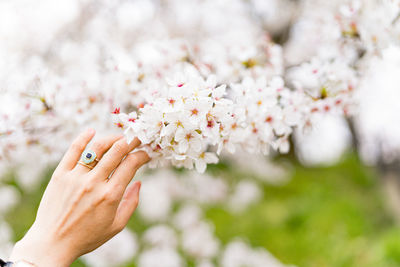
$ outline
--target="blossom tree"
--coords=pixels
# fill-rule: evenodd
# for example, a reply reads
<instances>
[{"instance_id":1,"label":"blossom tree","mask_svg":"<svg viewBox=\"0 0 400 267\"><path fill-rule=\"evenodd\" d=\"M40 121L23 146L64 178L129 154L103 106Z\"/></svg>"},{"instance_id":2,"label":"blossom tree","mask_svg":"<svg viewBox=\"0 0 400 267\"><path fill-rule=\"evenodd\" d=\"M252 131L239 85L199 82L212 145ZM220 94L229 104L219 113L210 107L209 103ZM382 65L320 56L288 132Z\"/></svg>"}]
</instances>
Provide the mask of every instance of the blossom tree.
<instances>
[{"instance_id":1,"label":"blossom tree","mask_svg":"<svg viewBox=\"0 0 400 267\"><path fill-rule=\"evenodd\" d=\"M0 28L0 165L0 177L13 166L19 172L18 181L25 189L39 181L34 174L58 159L76 133L86 127L94 127L101 133L123 132L129 141L138 136L142 144L141 149L147 151L152 158L149 167L174 166L204 172L209 164L215 163L226 153L238 158L243 152L253 154L288 153L293 134L298 148L303 145L301 135L318 127L331 116L356 122L355 127L362 133L373 132L373 139L379 131L368 124L371 120L363 97L377 91L378 86L389 87L391 83L371 82L371 77L383 71L370 66L385 66L392 71L398 67L396 57L399 47L400 28L399 24L400 4L399 0L340 0L334 1L312 0L213 0L117 1L67 0L57 1L43 0L33 4L15 0L0 2L0 25L8 25ZM158 245L167 241L154 239L154 232L170 230L161 227L148 234L146 240L155 247L142 257L143 266L150 265L153 251L175 259L175 250L166 250ZM236 243L226 249L225 266L231 266L230 251L238 251L244 255L253 254L246 246ZM207 235L213 244L212 232L204 223L193 231ZM366 143L361 150L366 155L372 139L363 135L360 141ZM187 239L187 253L192 253L197 244ZM6 189L11 199L17 199L15 191ZM209 259L217 256L212 254L200 266L210 266ZM390 147L386 155L398 150L399 146Z\"/></svg>"},{"instance_id":2,"label":"blossom tree","mask_svg":"<svg viewBox=\"0 0 400 267\"><path fill-rule=\"evenodd\" d=\"M24 161L18 152L27 149L49 160L59 155L77 129L90 125L108 131L110 120L124 130L129 139L137 135L153 158L151 166L170 164L204 171L207 163L215 163L221 151L236 152L244 149L252 153L268 154L271 149L283 153L289 150L289 138L295 129L302 131L315 124L314 119L323 114L351 115L355 110L358 84L363 77L363 67L387 45L396 43L396 3L392 1L339 1L329 4L322 1L301 1L298 6L288 5L295 9L291 36L283 47L274 43L268 31L268 24L257 18L266 16L261 8L255 15L244 1L234 1L228 5L222 1L167 1L161 6L154 2L136 1L119 4L99 1L95 6L73 1L67 5L71 13L57 26L52 27L50 37L37 48L33 42L17 43L22 49L5 56L2 81L2 144L1 158L13 163ZM383 27L382 31L371 26L379 24ZM322 12L312 12L311 5ZM221 12L230 15L221 19ZM114 120L106 114L115 114ZM254 0L254 7L261 4ZM5 47L14 45L10 41Z\"/></svg>"}]
</instances>

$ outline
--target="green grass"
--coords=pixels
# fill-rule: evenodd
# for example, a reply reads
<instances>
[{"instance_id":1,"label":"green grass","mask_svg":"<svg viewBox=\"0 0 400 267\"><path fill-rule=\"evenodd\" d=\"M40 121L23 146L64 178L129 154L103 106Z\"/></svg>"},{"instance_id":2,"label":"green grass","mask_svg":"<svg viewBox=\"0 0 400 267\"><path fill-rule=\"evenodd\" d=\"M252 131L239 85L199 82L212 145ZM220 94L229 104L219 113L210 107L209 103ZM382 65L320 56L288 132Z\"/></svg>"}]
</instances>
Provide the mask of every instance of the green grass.
<instances>
[{"instance_id":1,"label":"green grass","mask_svg":"<svg viewBox=\"0 0 400 267\"><path fill-rule=\"evenodd\" d=\"M326 266L343 267L389 267L400 266L400 229L386 210L379 180L375 172L359 163L355 156L349 155L336 165L331 167L308 168L292 163L292 179L286 184L278 186L263 185L264 197L259 203L253 205L242 213L234 215L228 212L223 206L205 207L207 218L215 224L216 234L225 244L238 236L257 246L265 247L284 263L293 264L302 267L322 267ZM24 194L21 204L7 215L6 219L12 226L15 232L15 241L22 237L33 221L35 212L46 184L46 178L41 187L34 193ZM226 164L219 164L218 166L210 168L209 172L224 176L233 183L243 176L251 177L251 174L244 173ZM136 216L129 223L129 227L139 233L143 232L148 226ZM72 266L76 267L85 265L78 261ZM9 182L13 183L14 179L10 175ZM132 263L124 267L136 266ZM50 171L44 176L49 177Z\"/></svg>"},{"instance_id":2,"label":"green grass","mask_svg":"<svg viewBox=\"0 0 400 267\"><path fill-rule=\"evenodd\" d=\"M383 198L378 178L373 171L361 165L355 157L349 156L335 166L326 168L306 168L298 165L294 166L292 181L282 186L264 186L264 197L262 201L254 205L243 213L238 215L233 215L227 212L221 207L215 207L208 210L207 214L209 219L215 223L217 236L226 243L235 235L245 237L252 245L265 247L283 262L308 267L338 266L343 267L351 266L374 267L400 266L400 241L399 236L400 230L394 223L392 218L385 209ZM224 175L239 176L243 174L227 173Z\"/></svg>"}]
</instances>

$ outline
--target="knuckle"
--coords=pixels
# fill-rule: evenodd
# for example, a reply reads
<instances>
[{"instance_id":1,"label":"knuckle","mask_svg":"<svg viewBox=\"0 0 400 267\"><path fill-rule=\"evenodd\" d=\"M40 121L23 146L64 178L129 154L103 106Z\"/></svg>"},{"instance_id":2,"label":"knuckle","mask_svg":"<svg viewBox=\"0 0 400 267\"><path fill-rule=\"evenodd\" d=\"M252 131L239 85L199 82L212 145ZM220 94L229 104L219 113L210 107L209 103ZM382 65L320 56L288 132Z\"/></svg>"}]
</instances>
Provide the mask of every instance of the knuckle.
<instances>
[{"instance_id":1,"label":"knuckle","mask_svg":"<svg viewBox=\"0 0 400 267\"><path fill-rule=\"evenodd\" d=\"M52 180L57 180L61 179L61 178L63 175L63 171L59 169L61 168L57 167L55 171L54 171L52 176Z\"/></svg>"},{"instance_id":2,"label":"knuckle","mask_svg":"<svg viewBox=\"0 0 400 267\"><path fill-rule=\"evenodd\" d=\"M112 186L111 186L110 190L119 197L125 190L125 187L119 183L116 184Z\"/></svg>"},{"instance_id":3,"label":"knuckle","mask_svg":"<svg viewBox=\"0 0 400 267\"><path fill-rule=\"evenodd\" d=\"M94 151L99 152L100 152L105 150L105 146L104 142L97 141L93 143L92 148Z\"/></svg>"},{"instance_id":4,"label":"knuckle","mask_svg":"<svg viewBox=\"0 0 400 267\"><path fill-rule=\"evenodd\" d=\"M105 190L105 192L103 194L103 200L108 203L112 204L116 204L114 203L118 202L118 195L114 190L108 189L109 190Z\"/></svg>"},{"instance_id":5,"label":"knuckle","mask_svg":"<svg viewBox=\"0 0 400 267\"><path fill-rule=\"evenodd\" d=\"M71 149L75 151L80 151L85 149L85 145L81 142L75 141L77 142L73 142L71 145Z\"/></svg>"},{"instance_id":6,"label":"knuckle","mask_svg":"<svg viewBox=\"0 0 400 267\"><path fill-rule=\"evenodd\" d=\"M127 144L123 142L117 142L116 144L115 142L114 148L117 153L125 154L127 151Z\"/></svg>"},{"instance_id":7,"label":"knuckle","mask_svg":"<svg viewBox=\"0 0 400 267\"><path fill-rule=\"evenodd\" d=\"M51 181L53 181L55 183L62 183L67 179L62 179L64 178L63 175L58 174L54 173L51 179ZM66 182L68 182L67 180Z\"/></svg>"},{"instance_id":8,"label":"knuckle","mask_svg":"<svg viewBox=\"0 0 400 267\"><path fill-rule=\"evenodd\" d=\"M135 138L135 139L131 141L130 145L131 147L135 147L139 146L141 142L140 141L138 138Z\"/></svg>"},{"instance_id":9,"label":"knuckle","mask_svg":"<svg viewBox=\"0 0 400 267\"><path fill-rule=\"evenodd\" d=\"M103 197L96 197L98 198L94 198L91 204L91 207L94 208L95 208L101 205L101 203L105 202L104 201Z\"/></svg>"},{"instance_id":10,"label":"knuckle","mask_svg":"<svg viewBox=\"0 0 400 267\"><path fill-rule=\"evenodd\" d=\"M93 192L95 187L93 183L88 183L84 185L83 188L84 193L88 194L89 193Z\"/></svg>"}]
</instances>

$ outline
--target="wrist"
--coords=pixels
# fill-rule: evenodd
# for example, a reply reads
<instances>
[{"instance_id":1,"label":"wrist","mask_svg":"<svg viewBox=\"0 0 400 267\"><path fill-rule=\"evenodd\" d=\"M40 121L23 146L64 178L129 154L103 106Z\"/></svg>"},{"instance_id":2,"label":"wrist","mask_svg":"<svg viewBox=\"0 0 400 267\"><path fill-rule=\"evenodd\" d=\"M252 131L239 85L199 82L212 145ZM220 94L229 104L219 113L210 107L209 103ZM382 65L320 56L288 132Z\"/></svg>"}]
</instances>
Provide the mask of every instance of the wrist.
<instances>
[{"instance_id":1,"label":"wrist","mask_svg":"<svg viewBox=\"0 0 400 267\"><path fill-rule=\"evenodd\" d=\"M75 259L68 252L58 248L58 246L50 243L44 240L36 241L29 238L25 237L16 243L13 249L10 257L10 261L15 262L22 261L26 261L31 263L38 267L66 267L70 266Z\"/></svg>"}]
</instances>

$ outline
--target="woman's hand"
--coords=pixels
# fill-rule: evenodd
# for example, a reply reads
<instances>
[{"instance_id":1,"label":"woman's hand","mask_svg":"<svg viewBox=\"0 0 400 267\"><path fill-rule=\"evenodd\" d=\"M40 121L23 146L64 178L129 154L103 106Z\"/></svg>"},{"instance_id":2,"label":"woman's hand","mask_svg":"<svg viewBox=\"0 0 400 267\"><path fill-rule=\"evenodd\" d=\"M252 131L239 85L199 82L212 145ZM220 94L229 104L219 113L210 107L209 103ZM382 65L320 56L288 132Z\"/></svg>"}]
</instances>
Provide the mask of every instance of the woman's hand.
<instances>
[{"instance_id":1,"label":"woman's hand","mask_svg":"<svg viewBox=\"0 0 400 267\"><path fill-rule=\"evenodd\" d=\"M100 160L93 169L77 164L82 153L95 134L94 130L90 129L80 135L72 144L55 171L41 201L35 222L23 239L18 242L14 248L10 260L13 261L24 260L40 267L56 267L68 266L78 257L91 251L100 246L123 229L137 206L139 197L140 182L135 182L129 187L127 187L138 169L150 159L144 151L128 154L140 144L138 138L128 145L125 139L121 136L111 136L95 141L89 148L95 152Z\"/></svg>"}]
</instances>

